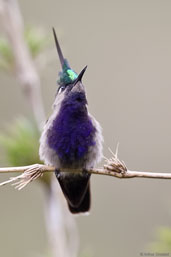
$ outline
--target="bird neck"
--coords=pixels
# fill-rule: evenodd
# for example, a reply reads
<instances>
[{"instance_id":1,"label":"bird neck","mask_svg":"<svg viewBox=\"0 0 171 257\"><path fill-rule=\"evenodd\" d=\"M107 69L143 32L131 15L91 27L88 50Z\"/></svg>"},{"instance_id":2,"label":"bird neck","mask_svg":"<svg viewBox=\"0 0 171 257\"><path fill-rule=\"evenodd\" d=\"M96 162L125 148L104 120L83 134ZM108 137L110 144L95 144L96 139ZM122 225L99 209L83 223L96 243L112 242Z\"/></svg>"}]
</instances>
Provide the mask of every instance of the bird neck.
<instances>
[{"instance_id":1,"label":"bird neck","mask_svg":"<svg viewBox=\"0 0 171 257\"><path fill-rule=\"evenodd\" d=\"M71 105L66 105L68 106L63 106L60 111L60 114L64 117L65 117L66 120L73 120L73 121L77 120L81 121L83 119L88 118L88 114L87 107L84 105L77 106Z\"/></svg>"},{"instance_id":2,"label":"bird neck","mask_svg":"<svg viewBox=\"0 0 171 257\"><path fill-rule=\"evenodd\" d=\"M88 117L87 104L87 102L85 94L81 94L79 93L74 95L68 99L65 99L61 104L60 111L59 109L59 114L68 118L69 119L80 119Z\"/></svg>"}]
</instances>

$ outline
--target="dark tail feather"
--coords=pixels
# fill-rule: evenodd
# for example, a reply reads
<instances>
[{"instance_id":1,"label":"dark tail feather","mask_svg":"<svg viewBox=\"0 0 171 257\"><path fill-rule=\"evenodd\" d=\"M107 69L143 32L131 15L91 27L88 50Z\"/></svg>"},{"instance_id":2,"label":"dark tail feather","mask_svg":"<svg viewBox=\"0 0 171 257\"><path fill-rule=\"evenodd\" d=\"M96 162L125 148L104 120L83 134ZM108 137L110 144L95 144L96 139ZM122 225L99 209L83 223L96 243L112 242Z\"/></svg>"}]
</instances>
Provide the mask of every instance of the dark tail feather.
<instances>
[{"instance_id":1,"label":"dark tail feather","mask_svg":"<svg viewBox=\"0 0 171 257\"><path fill-rule=\"evenodd\" d=\"M72 213L86 212L89 210L90 206L90 186L89 184L90 174L86 173L69 175L64 175L57 171L55 173L60 185L68 203L69 208Z\"/></svg>"},{"instance_id":2,"label":"dark tail feather","mask_svg":"<svg viewBox=\"0 0 171 257\"><path fill-rule=\"evenodd\" d=\"M73 214L88 212L90 208L91 202L90 186L90 183L89 183L86 193L81 203L78 207L72 207L68 202L68 206L70 210Z\"/></svg>"}]
</instances>

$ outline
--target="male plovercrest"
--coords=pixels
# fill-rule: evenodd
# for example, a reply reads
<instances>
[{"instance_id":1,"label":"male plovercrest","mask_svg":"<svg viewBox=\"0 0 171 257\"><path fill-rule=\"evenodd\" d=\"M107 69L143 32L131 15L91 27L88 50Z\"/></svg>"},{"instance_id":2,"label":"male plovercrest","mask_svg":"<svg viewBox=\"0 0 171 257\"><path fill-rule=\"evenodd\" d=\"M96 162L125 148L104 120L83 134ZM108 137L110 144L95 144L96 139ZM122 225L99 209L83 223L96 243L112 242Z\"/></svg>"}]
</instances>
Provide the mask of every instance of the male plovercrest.
<instances>
[{"instance_id":1,"label":"male plovercrest","mask_svg":"<svg viewBox=\"0 0 171 257\"><path fill-rule=\"evenodd\" d=\"M100 125L88 111L85 89L82 83L82 78L87 67L87 66L78 74L70 67L66 59L64 59L54 28L53 32L57 50L62 68L62 70L59 74L58 87L57 92L53 106L53 111L45 125L40 140L40 147L39 151L40 157L47 165L51 165L56 168L55 173L68 204L69 209L73 214L89 212L91 199L90 194L90 175L86 170L94 167L102 158L102 143L103 139ZM79 170L79 173L74 171Z\"/></svg>"}]
</instances>

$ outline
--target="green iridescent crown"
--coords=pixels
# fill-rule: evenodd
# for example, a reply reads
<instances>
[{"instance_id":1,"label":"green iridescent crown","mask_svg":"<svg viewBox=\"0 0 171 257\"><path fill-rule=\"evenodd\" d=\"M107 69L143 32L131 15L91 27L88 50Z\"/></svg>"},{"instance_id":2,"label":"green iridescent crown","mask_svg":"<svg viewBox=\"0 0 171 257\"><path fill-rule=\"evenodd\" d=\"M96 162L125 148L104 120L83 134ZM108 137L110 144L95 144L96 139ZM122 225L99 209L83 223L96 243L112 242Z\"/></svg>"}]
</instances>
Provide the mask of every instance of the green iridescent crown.
<instances>
[{"instance_id":1,"label":"green iridescent crown","mask_svg":"<svg viewBox=\"0 0 171 257\"><path fill-rule=\"evenodd\" d=\"M64 59L64 62L62 66L62 72L59 72L59 77L60 77L58 81L57 82L60 86L63 85L71 84L74 80L76 80L77 77L78 79L78 74L70 68L70 67L66 59Z\"/></svg>"}]
</instances>

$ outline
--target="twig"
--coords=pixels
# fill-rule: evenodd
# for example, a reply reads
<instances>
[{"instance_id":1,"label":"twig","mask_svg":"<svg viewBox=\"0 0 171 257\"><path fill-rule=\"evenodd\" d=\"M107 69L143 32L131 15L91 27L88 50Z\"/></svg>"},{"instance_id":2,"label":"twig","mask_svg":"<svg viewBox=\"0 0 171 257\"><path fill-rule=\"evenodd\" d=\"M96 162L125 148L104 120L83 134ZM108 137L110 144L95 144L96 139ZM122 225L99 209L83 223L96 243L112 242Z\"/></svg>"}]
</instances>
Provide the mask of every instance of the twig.
<instances>
[{"instance_id":1,"label":"twig","mask_svg":"<svg viewBox=\"0 0 171 257\"><path fill-rule=\"evenodd\" d=\"M45 216L49 225L47 227L48 237L50 241L51 249L51 256L60 257L74 257L78 256L79 242L79 235L77 230L76 221L73 216L68 210L68 208L63 196L62 192L59 186L58 185L57 181L52 175L51 182L51 186L49 191L48 189L48 193L52 196L47 195L46 193L45 196L48 199L44 202L45 206L45 211L47 212ZM55 239L54 237L55 234Z\"/></svg>"},{"instance_id":2,"label":"twig","mask_svg":"<svg viewBox=\"0 0 171 257\"><path fill-rule=\"evenodd\" d=\"M24 28L23 21L17 1L11 0L6 1L0 0L0 17L1 21L6 33L12 49L14 55L15 67L15 71L18 78L24 91L24 92L28 99L37 123L39 128L41 129L45 120L44 110L41 97L40 86L40 80L38 75L33 61L30 54L27 46L24 40Z\"/></svg>"},{"instance_id":3,"label":"twig","mask_svg":"<svg viewBox=\"0 0 171 257\"><path fill-rule=\"evenodd\" d=\"M40 169L43 171L41 172L50 171L54 171L54 167L44 165L40 164L35 164L31 165L25 166L14 167L10 167L0 168L0 173L14 173L25 172L31 168L32 167L33 167L37 170Z\"/></svg>"},{"instance_id":4,"label":"twig","mask_svg":"<svg viewBox=\"0 0 171 257\"><path fill-rule=\"evenodd\" d=\"M103 168L99 168L87 170L87 172L91 174L112 176L120 179L124 178L146 178L167 179L171 179L171 173L158 173L154 172L134 171L128 170L126 166L123 161L120 161L117 155L118 154L113 154L112 158L108 160L107 158L106 163ZM1 186L11 183L18 189L20 190L30 183L32 181L40 177L46 172L54 172L55 168L54 167L40 164L34 164L34 165L18 167L2 168L0 168L0 173L7 173L24 172L20 175L15 177L12 177L8 180L4 182L0 183L0 187ZM68 169L67 173L68 172L74 173L75 172L82 172L82 170L78 170ZM64 170L60 170L64 172L66 171Z\"/></svg>"}]
</instances>

